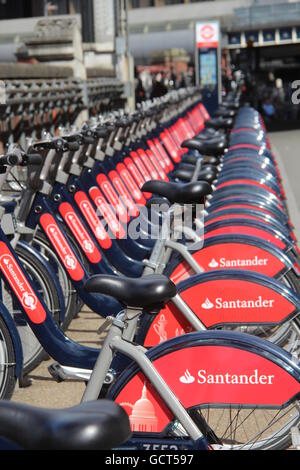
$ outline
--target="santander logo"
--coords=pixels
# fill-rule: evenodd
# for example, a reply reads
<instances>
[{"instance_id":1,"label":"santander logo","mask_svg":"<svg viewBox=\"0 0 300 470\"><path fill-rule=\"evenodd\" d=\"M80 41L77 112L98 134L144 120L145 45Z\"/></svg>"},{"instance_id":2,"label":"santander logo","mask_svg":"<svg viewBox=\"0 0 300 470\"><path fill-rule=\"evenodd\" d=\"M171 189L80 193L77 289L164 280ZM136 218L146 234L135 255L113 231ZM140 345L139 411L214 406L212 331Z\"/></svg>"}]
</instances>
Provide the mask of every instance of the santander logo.
<instances>
[{"instance_id":1,"label":"santander logo","mask_svg":"<svg viewBox=\"0 0 300 470\"><path fill-rule=\"evenodd\" d=\"M218 260L217 260L213 258L207 265L211 268L218 268L216 267L225 268L247 267L256 266L267 266L269 261L267 258L263 258L265 259L259 258L257 255L252 258L248 259L228 259L224 257L223 257Z\"/></svg>"},{"instance_id":2,"label":"santander logo","mask_svg":"<svg viewBox=\"0 0 300 470\"><path fill-rule=\"evenodd\" d=\"M55 245L57 249L63 257L65 266L70 270L75 270L77 266L77 261L70 251L63 236L62 235L54 224L49 224L47 228L47 232L54 245Z\"/></svg>"},{"instance_id":3,"label":"santander logo","mask_svg":"<svg viewBox=\"0 0 300 470\"><path fill-rule=\"evenodd\" d=\"M65 263L68 268L72 270L75 270L77 265L77 261L76 260L73 256L69 255L66 255L65 259Z\"/></svg>"},{"instance_id":4,"label":"santander logo","mask_svg":"<svg viewBox=\"0 0 300 470\"><path fill-rule=\"evenodd\" d=\"M71 212L68 212L65 217L68 224L68 225L72 227L75 232L75 233L85 252L89 253L93 253L95 247L93 242L92 241L88 236L84 228L79 220L76 215Z\"/></svg>"},{"instance_id":5,"label":"santander logo","mask_svg":"<svg viewBox=\"0 0 300 470\"><path fill-rule=\"evenodd\" d=\"M135 200L139 200L142 196L142 194L139 190L135 185L131 178L130 174L126 171L128 170L122 170L120 173L122 178L123 178L130 190Z\"/></svg>"},{"instance_id":6,"label":"santander logo","mask_svg":"<svg viewBox=\"0 0 300 470\"><path fill-rule=\"evenodd\" d=\"M216 298L213 304L208 297L201 305L202 309L209 310L214 308L217 309L240 309L273 308L276 300L272 299L264 299L260 294L257 298L253 299L240 299L224 300L221 298Z\"/></svg>"},{"instance_id":7,"label":"santander logo","mask_svg":"<svg viewBox=\"0 0 300 470\"><path fill-rule=\"evenodd\" d=\"M22 302L23 306L33 311L34 310L37 308L37 299L35 295L31 293L27 292L25 292L22 297Z\"/></svg>"},{"instance_id":8,"label":"santander logo","mask_svg":"<svg viewBox=\"0 0 300 470\"><path fill-rule=\"evenodd\" d=\"M204 369L199 370L192 376L187 368L183 376L179 376L179 381L184 384L190 384L194 383L201 385L209 384L218 385L273 385L274 381L275 375L269 375L266 373L260 373L258 369L253 370L243 374L219 373L212 373Z\"/></svg>"},{"instance_id":9,"label":"santander logo","mask_svg":"<svg viewBox=\"0 0 300 470\"><path fill-rule=\"evenodd\" d=\"M64 235L61 231L53 216L50 214L43 214L40 219L40 223L44 230L47 236L72 279L77 280L81 280L84 276L84 272L74 253L69 245L67 240Z\"/></svg>"},{"instance_id":10,"label":"santander logo","mask_svg":"<svg viewBox=\"0 0 300 470\"><path fill-rule=\"evenodd\" d=\"M80 203L80 208L84 214L87 218L88 221L92 226L97 239L104 240L105 240L106 236L107 236L104 228L100 223L97 216L94 212L94 210L88 201L85 200Z\"/></svg>"},{"instance_id":11,"label":"santander logo","mask_svg":"<svg viewBox=\"0 0 300 470\"><path fill-rule=\"evenodd\" d=\"M89 253L93 253L94 249L94 244L90 241L85 239L84 241L83 239L83 246L85 251Z\"/></svg>"},{"instance_id":12,"label":"santander logo","mask_svg":"<svg viewBox=\"0 0 300 470\"><path fill-rule=\"evenodd\" d=\"M97 238L101 240L105 240L106 236L106 234L103 227L99 225L98 224L95 228L95 233Z\"/></svg>"},{"instance_id":13,"label":"santander logo","mask_svg":"<svg viewBox=\"0 0 300 470\"><path fill-rule=\"evenodd\" d=\"M190 373L188 369L187 368L185 372L179 379L179 381L182 383L187 384L191 384L195 381L195 377L193 377Z\"/></svg>"},{"instance_id":14,"label":"santander logo","mask_svg":"<svg viewBox=\"0 0 300 470\"><path fill-rule=\"evenodd\" d=\"M32 311L36 310L37 306L37 298L27 282L27 281L18 267L15 262L12 256L7 254L0 258L0 264L3 270L16 292L24 308L28 309Z\"/></svg>"},{"instance_id":15,"label":"santander logo","mask_svg":"<svg viewBox=\"0 0 300 470\"><path fill-rule=\"evenodd\" d=\"M101 188L103 191L107 196L114 206L118 212L120 216L123 216L125 213L125 209L123 205L120 202L118 198L110 184L106 182L104 182L101 186ZM103 203L102 201L101 199L101 203Z\"/></svg>"},{"instance_id":16,"label":"santander logo","mask_svg":"<svg viewBox=\"0 0 300 470\"><path fill-rule=\"evenodd\" d=\"M214 307L214 303L213 305L208 298L204 301L206 302L203 302L201 306L202 306L203 309L212 309Z\"/></svg>"},{"instance_id":17,"label":"santander logo","mask_svg":"<svg viewBox=\"0 0 300 470\"><path fill-rule=\"evenodd\" d=\"M218 267L219 265L219 263L214 259L212 259L210 263L208 265L209 267L214 268Z\"/></svg>"}]
</instances>

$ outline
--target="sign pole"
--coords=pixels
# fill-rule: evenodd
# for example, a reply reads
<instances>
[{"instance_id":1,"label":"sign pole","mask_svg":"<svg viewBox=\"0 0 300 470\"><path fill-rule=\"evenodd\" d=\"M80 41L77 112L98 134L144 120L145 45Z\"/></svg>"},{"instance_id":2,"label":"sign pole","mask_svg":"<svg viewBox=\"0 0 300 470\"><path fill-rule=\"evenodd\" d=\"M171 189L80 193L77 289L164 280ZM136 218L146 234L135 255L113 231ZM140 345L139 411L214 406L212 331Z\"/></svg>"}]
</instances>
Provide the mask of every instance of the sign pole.
<instances>
[{"instance_id":1,"label":"sign pole","mask_svg":"<svg viewBox=\"0 0 300 470\"><path fill-rule=\"evenodd\" d=\"M212 114L218 107L221 101L222 92L221 73L221 52L220 29L219 21L212 21L210 22L197 22L195 26L195 56L196 78L196 83L202 88L203 102L210 114Z\"/></svg>"}]
</instances>

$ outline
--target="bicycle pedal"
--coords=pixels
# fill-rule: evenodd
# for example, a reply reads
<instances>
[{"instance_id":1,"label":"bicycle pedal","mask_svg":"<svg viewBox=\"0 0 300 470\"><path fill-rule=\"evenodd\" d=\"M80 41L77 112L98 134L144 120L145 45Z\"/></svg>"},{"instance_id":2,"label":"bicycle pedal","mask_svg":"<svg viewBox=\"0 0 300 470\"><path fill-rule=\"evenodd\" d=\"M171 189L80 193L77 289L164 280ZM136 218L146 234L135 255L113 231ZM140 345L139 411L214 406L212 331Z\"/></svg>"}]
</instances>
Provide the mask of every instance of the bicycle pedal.
<instances>
[{"instance_id":1,"label":"bicycle pedal","mask_svg":"<svg viewBox=\"0 0 300 470\"><path fill-rule=\"evenodd\" d=\"M92 370L84 369L73 367L64 366L58 363L54 363L47 368L51 376L59 383L63 381L71 380L76 381L81 381L85 382L89 380Z\"/></svg>"},{"instance_id":2,"label":"bicycle pedal","mask_svg":"<svg viewBox=\"0 0 300 470\"><path fill-rule=\"evenodd\" d=\"M58 383L60 383L64 381L65 379L62 375L60 368L58 367L59 365L58 363L54 363L48 367L48 370L53 379Z\"/></svg>"}]
</instances>

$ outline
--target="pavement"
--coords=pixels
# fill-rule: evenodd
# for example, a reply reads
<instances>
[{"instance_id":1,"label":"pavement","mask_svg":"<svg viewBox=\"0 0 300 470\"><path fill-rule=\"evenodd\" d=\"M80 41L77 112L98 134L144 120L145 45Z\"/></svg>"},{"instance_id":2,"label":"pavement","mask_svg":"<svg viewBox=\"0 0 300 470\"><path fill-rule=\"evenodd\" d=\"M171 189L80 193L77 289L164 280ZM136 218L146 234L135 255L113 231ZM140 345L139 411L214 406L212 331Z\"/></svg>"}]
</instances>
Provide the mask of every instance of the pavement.
<instances>
[{"instance_id":1,"label":"pavement","mask_svg":"<svg viewBox=\"0 0 300 470\"><path fill-rule=\"evenodd\" d=\"M29 404L36 406L58 409L75 405L79 403L83 394L85 387L84 382L69 381L58 383L51 377L48 371L48 367L55 362L52 358L44 361L28 376L31 381L31 386L24 388L16 387L12 400L18 402ZM102 341L97 332L100 326L104 321L97 315L92 312L85 306L81 312L78 318L73 320L66 334L73 340L90 347L95 347L99 348Z\"/></svg>"},{"instance_id":2,"label":"pavement","mask_svg":"<svg viewBox=\"0 0 300 470\"><path fill-rule=\"evenodd\" d=\"M283 185L286 193L290 218L295 228L295 234L298 240L300 240L300 130L295 130L293 131L288 131L272 133L268 133L271 143L273 152L274 152L279 167L283 182Z\"/></svg>"}]
</instances>

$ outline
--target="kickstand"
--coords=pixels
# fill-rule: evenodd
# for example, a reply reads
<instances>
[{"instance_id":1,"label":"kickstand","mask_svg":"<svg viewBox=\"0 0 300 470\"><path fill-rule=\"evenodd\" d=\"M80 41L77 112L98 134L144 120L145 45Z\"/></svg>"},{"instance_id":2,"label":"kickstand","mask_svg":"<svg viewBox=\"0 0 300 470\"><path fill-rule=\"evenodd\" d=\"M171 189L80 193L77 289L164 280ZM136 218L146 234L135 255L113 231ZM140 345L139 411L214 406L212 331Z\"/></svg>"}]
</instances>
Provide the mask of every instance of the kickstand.
<instances>
[{"instance_id":1,"label":"kickstand","mask_svg":"<svg viewBox=\"0 0 300 470\"><path fill-rule=\"evenodd\" d=\"M25 376L22 374L19 379L19 387L22 388L26 388L31 386L32 384L32 379L29 378L28 375L25 375Z\"/></svg>"}]
</instances>

